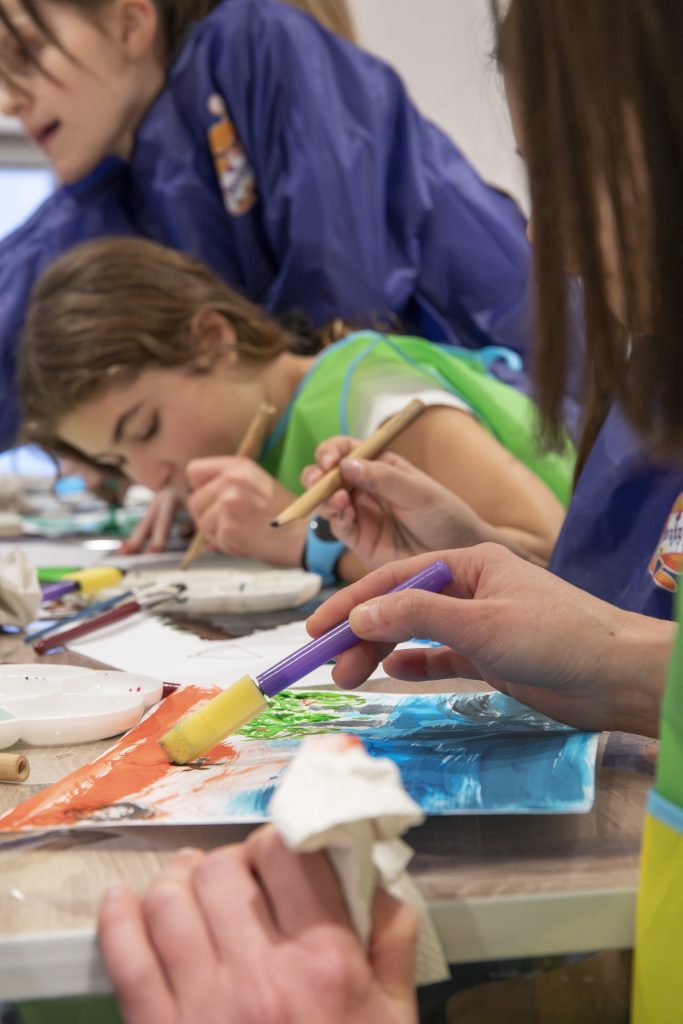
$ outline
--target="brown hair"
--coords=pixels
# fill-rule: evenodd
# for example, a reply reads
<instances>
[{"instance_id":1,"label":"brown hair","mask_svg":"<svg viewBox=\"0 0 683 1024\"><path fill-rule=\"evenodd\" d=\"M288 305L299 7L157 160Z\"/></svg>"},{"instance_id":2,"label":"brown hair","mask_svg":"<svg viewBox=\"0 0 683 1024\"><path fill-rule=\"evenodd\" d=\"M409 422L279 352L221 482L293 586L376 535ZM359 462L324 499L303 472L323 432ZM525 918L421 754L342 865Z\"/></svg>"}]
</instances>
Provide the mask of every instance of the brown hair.
<instances>
[{"instance_id":1,"label":"brown hair","mask_svg":"<svg viewBox=\"0 0 683 1024\"><path fill-rule=\"evenodd\" d=\"M237 349L246 361L266 361L296 347L296 340L259 308L218 279L213 273L189 256L144 239L123 237L91 241L73 248L53 263L39 280L32 295L19 352L19 382L24 438L54 451L65 451L57 436L57 423L68 411L117 384L132 380L144 369L186 367L192 372L210 372L215 362L215 345L197 327L197 317L206 310L221 313L235 330Z\"/></svg>"},{"instance_id":2,"label":"brown hair","mask_svg":"<svg viewBox=\"0 0 683 1024\"><path fill-rule=\"evenodd\" d=\"M192 24L208 15L222 0L153 0L158 11L163 29L163 47L171 60ZM353 42L357 42L354 24L346 0L283 0L292 6L307 12L329 30ZM17 44L22 60L29 64L39 64L8 16L0 0L0 23L4 25ZM36 5L35 0L19 0L24 10L46 36L59 45ZM84 15L96 21L100 9L111 0L61 0L83 10ZM7 67L4 72L18 88L12 69Z\"/></svg>"},{"instance_id":3,"label":"brown hair","mask_svg":"<svg viewBox=\"0 0 683 1024\"><path fill-rule=\"evenodd\" d=\"M518 96L534 214L534 248L537 334L535 364L539 405L551 437L557 435L571 349L567 309L566 262L575 263L584 287L587 339L584 443L596 432L611 399L618 399L631 421L653 447L663 453L683 452L683 379L680 335L683 328L683 212L683 63L679 52L683 29L683 4L674 0L514 0L499 34L501 56ZM614 272L599 241L605 208L612 218L616 240L616 272L625 298L625 329L616 324L608 308L610 274ZM502 21L494 0L494 14Z\"/></svg>"},{"instance_id":4,"label":"brown hair","mask_svg":"<svg viewBox=\"0 0 683 1024\"><path fill-rule=\"evenodd\" d=\"M327 29L352 42L357 43L358 39L352 15L346 0L285 0L289 4L309 14Z\"/></svg>"}]
</instances>

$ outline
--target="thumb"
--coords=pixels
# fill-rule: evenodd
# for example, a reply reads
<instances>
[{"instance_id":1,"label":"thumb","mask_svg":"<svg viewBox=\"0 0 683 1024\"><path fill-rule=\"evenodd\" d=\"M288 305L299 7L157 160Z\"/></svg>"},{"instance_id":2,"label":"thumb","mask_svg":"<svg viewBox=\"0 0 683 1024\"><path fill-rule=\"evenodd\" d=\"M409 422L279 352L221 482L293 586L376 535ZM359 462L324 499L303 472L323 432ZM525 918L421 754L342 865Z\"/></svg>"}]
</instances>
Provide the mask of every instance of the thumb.
<instances>
[{"instance_id":1,"label":"thumb","mask_svg":"<svg viewBox=\"0 0 683 1024\"><path fill-rule=\"evenodd\" d=\"M362 640L375 642L382 641L396 643L412 638L435 640L444 645L457 648L455 633L463 635L464 629L460 628L462 618L467 618L467 609L471 609L472 602L416 589L409 589L378 597L357 606L349 613L349 622L354 633Z\"/></svg>"}]
</instances>

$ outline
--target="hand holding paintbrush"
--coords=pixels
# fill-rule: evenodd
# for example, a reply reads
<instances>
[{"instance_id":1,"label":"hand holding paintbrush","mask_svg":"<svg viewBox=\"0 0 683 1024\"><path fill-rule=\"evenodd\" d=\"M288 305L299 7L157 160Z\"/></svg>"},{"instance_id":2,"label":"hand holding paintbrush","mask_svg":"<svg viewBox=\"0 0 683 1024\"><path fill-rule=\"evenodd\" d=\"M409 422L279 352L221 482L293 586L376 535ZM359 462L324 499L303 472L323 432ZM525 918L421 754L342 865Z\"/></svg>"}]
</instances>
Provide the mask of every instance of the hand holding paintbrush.
<instances>
[{"instance_id":1,"label":"hand holding paintbrush","mask_svg":"<svg viewBox=\"0 0 683 1024\"><path fill-rule=\"evenodd\" d=\"M246 432L236 452L236 456L256 459L260 453L270 428L271 423L276 411L274 407L266 403L261 403ZM201 532L197 532L182 558L180 565L182 570L188 569L205 548L206 542Z\"/></svg>"},{"instance_id":2,"label":"hand holding paintbrush","mask_svg":"<svg viewBox=\"0 0 683 1024\"><path fill-rule=\"evenodd\" d=\"M361 442L349 452L348 459L370 459L382 453L398 435L416 420L426 408L423 402L415 398L400 412L386 421L368 438ZM343 483L339 469L335 466L278 515L272 522L272 527L280 527L303 517L309 517L318 506L329 498Z\"/></svg>"}]
</instances>

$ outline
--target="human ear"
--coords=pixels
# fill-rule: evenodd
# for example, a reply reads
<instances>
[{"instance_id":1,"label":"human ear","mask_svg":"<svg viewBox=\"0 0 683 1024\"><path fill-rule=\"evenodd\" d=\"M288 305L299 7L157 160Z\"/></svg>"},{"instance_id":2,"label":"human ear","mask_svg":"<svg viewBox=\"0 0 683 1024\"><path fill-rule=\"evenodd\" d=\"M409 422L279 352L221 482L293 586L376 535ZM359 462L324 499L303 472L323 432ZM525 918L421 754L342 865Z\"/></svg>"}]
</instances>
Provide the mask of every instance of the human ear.
<instances>
[{"instance_id":1,"label":"human ear","mask_svg":"<svg viewBox=\"0 0 683 1024\"><path fill-rule=\"evenodd\" d=\"M202 310L194 315L191 321L190 330L193 342L197 344L198 349L206 354L210 353L216 358L224 358L229 365L236 365L239 360L235 330L228 320L219 312L212 310Z\"/></svg>"},{"instance_id":2,"label":"human ear","mask_svg":"<svg viewBox=\"0 0 683 1024\"><path fill-rule=\"evenodd\" d=\"M116 0L114 15L114 30L122 52L128 60L137 61L158 50L161 31L159 13L153 0Z\"/></svg>"}]
</instances>

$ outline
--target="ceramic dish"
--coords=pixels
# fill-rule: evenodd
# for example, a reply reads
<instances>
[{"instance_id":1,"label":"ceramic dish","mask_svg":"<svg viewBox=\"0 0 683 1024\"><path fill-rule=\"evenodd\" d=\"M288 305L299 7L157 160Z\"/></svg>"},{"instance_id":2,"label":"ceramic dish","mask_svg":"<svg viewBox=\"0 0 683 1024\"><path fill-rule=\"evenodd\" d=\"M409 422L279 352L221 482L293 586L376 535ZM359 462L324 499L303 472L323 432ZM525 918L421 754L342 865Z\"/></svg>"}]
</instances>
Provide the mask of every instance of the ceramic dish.
<instances>
[{"instance_id":1,"label":"ceramic dish","mask_svg":"<svg viewBox=\"0 0 683 1024\"><path fill-rule=\"evenodd\" d=\"M88 668L61 664L35 663L18 664L10 663L0 664L0 678L21 676L27 679L60 679L88 673L94 671Z\"/></svg>"},{"instance_id":2,"label":"ceramic dish","mask_svg":"<svg viewBox=\"0 0 683 1024\"><path fill-rule=\"evenodd\" d=\"M64 692L73 693L93 692L111 694L138 694L142 700L145 708L150 707L161 699L163 683L155 678L135 673L129 673L113 670L88 670L87 672L64 678L61 683Z\"/></svg>"},{"instance_id":3,"label":"ceramic dish","mask_svg":"<svg viewBox=\"0 0 683 1024\"><path fill-rule=\"evenodd\" d=\"M114 736L127 730L138 722L144 710L143 700L139 694L85 693L72 693L62 692L43 697L5 699L0 709L0 737L3 746L8 746L20 739L31 745L62 745L94 741ZM19 736L15 734L19 726Z\"/></svg>"},{"instance_id":4,"label":"ceramic dish","mask_svg":"<svg viewBox=\"0 0 683 1024\"><path fill-rule=\"evenodd\" d=\"M265 612L297 607L312 599L320 590L322 581L317 574L296 569L242 568L215 568L167 569L128 571L124 585L144 595L157 587L162 588L176 584L183 584L185 589L179 598L155 606L155 612L166 611L176 614L205 614Z\"/></svg>"},{"instance_id":5,"label":"ceramic dish","mask_svg":"<svg viewBox=\"0 0 683 1024\"><path fill-rule=\"evenodd\" d=\"M51 745L87 742L115 736L136 724L145 709L151 706L161 698L163 686L161 681L148 676L111 670L98 670L38 664L11 667L21 670L12 675L0 673L0 750L11 746L20 739L32 745Z\"/></svg>"}]
</instances>

